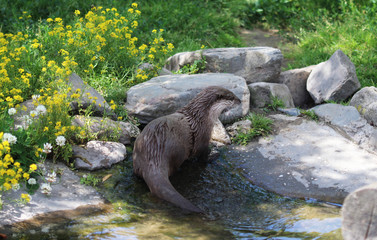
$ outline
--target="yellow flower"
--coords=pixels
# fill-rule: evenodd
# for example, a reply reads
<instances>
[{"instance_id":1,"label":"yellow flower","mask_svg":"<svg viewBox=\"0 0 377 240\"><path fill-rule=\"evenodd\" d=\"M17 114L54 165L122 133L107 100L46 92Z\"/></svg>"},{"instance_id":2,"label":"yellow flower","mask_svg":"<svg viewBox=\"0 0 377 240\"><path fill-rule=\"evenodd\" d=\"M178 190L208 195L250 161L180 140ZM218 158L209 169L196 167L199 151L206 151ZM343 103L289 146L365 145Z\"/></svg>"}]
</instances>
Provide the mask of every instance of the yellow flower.
<instances>
[{"instance_id":1,"label":"yellow flower","mask_svg":"<svg viewBox=\"0 0 377 240\"><path fill-rule=\"evenodd\" d=\"M37 169L37 165L35 164L31 164L30 167L30 171L35 171Z\"/></svg>"},{"instance_id":2,"label":"yellow flower","mask_svg":"<svg viewBox=\"0 0 377 240\"><path fill-rule=\"evenodd\" d=\"M52 18L48 18L47 21L48 23L53 22L53 19Z\"/></svg>"},{"instance_id":3,"label":"yellow flower","mask_svg":"<svg viewBox=\"0 0 377 240\"><path fill-rule=\"evenodd\" d=\"M6 190L7 190L11 189L11 185L9 183L5 182L3 185Z\"/></svg>"},{"instance_id":4,"label":"yellow flower","mask_svg":"<svg viewBox=\"0 0 377 240\"><path fill-rule=\"evenodd\" d=\"M30 202L31 198L29 194L21 194L21 198L25 200L26 202Z\"/></svg>"},{"instance_id":5,"label":"yellow flower","mask_svg":"<svg viewBox=\"0 0 377 240\"><path fill-rule=\"evenodd\" d=\"M23 176L24 179L28 180L30 176L28 173L24 173Z\"/></svg>"},{"instance_id":6,"label":"yellow flower","mask_svg":"<svg viewBox=\"0 0 377 240\"><path fill-rule=\"evenodd\" d=\"M75 10L74 14L77 16L80 15L80 11L79 10Z\"/></svg>"},{"instance_id":7,"label":"yellow flower","mask_svg":"<svg viewBox=\"0 0 377 240\"><path fill-rule=\"evenodd\" d=\"M136 3L132 3L132 5L130 5L134 8L137 8L138 6L138 4Z\"/></svg>"}]
</instances>

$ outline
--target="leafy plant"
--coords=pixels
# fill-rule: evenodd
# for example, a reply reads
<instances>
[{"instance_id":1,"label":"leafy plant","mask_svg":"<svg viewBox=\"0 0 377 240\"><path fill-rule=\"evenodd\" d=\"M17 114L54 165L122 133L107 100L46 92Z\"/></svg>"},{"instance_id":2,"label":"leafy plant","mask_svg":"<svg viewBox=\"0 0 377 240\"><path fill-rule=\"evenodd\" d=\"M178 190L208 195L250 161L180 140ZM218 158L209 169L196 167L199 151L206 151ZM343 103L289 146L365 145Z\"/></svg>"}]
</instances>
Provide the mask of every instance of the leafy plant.
<instances>
[{"instance_id":1,"label":"leafy plant","mask_svg":"<svg viewBox=\"0 0 377 240\"><path fill-rule=\"evenodd\" d=\"M90 174L86 174L80 179L80 183L86 185L91 186L95 186L102 180Z\"/></svg>"},{"instance_id":2,"label":"leafy plant","mask_svg":"<svg viewBox=\"0 0 377 240\"><path fill-rule=\"evenodd\" d=\"M308 116L309 118L315 121L318 121L319 119L317 115L315 114L314 110L301 110L301 112L300 110L301 114Z\"/></svg>"},{"instance_id":3,"label":"leafy plant","mask_svg":"<svg viewBox=\"0 0 377 240\"><path fill-rule=\"evenodd\" d=\"M201 56L201 59L199 60L195 60L192 64L188 64L184 66L175 73L179 74L194 74L201 73L205 70L207 62L205 56Z\"/></svg>"},{"instance_id":4,"label":"leafy plant","mask_svg":"<svg viewBox=\"0 0 377 240\"><path fill-rule=\"evenodd\" d=\"M272 132L272 128L273 120L270 119L260 114L250 114L245 118L250 120L251 122L251 127L246 133L244 132L238 131L238 133L232 140L235 144L245 145L252 140L257 137L261 136L265 136L271 133Z\"/></svg>"},{"instance_id":5,"label":"leafy plant","mask_svg":"<svg viewBox=\"0 0 377 240\"><path fill-rule=\"evenodd\" d=\"M268 107L272 109L273 111L277 111L278 108L285 108L285 104L283 100L282 100L276 96L272 96L271 99L272 101L269 105L268 103Z\"/></svg>"}]
</instances>

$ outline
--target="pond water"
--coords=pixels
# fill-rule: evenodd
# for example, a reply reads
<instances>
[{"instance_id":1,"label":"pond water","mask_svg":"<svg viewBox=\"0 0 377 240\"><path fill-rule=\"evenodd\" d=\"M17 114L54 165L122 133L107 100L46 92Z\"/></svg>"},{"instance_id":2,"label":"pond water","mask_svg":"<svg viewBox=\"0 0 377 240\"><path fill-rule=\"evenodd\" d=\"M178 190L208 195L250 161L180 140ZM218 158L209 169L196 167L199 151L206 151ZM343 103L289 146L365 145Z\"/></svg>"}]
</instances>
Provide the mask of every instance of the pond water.
<instances>
[{"instance_id":1,"label":"pond water","mask_svg":"<svg viewBox=\"0 0 377 240\"><path fill-rule=\"evenodd\" d=\"M8 237L8 239L136 239L198 239L202 240L211 239L281 239L285 240L304 239L341 239L341 231L340 208L331 204L321 203L311 200L307 201L283 197L266 191L253 185L243 178L228 162L225 155L221 152L214 160L206 163L199 163L194 160L186 162L181 170L171 178L172 183L180 193L206 212L206 215L190 214L184 213L179 209L152 196L144 182L132 175L132 160L128 159L110 170L94 172L97 177L102 177L112 174L110 178L100 185L98 189L113 205L113 211L96 215L81 217L69 222L46 224L41 228L33 229L25 229Z\"/></svg>"}]
</instances>

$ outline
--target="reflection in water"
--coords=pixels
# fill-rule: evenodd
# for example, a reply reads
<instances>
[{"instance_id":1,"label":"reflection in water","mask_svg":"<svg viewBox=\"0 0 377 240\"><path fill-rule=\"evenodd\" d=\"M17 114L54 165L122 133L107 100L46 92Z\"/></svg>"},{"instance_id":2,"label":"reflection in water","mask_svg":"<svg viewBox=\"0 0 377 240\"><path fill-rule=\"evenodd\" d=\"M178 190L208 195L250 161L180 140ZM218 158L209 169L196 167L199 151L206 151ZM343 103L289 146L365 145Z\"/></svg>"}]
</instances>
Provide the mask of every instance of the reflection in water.
<instances>
[{"instance_id":1,"label":"reflection in water","mask_svg":"<svg viewBox=\"0 0 377 240\"><path fill-rule=\"evenodd\" d=\"M220 157L214 161L208 163L188 162L183 166L181 171L172 178L172 183L180 193L206 212L206 215L187 215L177 208L152 196L144 182L132 176L132 161L128 160L110 170L96 172L99 178L111 173L112 177L101 185L99 191L114 204L114 212L93 216L83 217L70 222L56 225L45 225L42 229L23 230L8 239L145 239L194 239L199 240L222 239L333 239L341 239L340 228L339 208L323 206L317 203L310 203L300 200L282 197L265 191L252 185L234 172L224 159Z\"/></svg>"}]
</instances>

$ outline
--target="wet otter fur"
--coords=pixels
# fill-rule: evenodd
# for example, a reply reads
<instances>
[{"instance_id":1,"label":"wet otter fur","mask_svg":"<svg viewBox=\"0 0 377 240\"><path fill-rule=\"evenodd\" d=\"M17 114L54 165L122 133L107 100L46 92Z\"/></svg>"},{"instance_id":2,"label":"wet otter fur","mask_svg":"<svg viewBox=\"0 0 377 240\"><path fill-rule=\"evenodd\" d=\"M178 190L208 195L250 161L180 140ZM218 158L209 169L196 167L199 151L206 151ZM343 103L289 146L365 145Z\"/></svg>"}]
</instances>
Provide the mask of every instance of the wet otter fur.
<instances>
[{"instance_id":1,"label":"wet otter fur","mask_svg":"<svg viewBox=\"0 0 377 240\"><path fill-rule=\"evenodd\" d=\"M202 91L184 107L173 114L158 118L148 124L137 138L134 145L133 160L134 173L144 179L150 190L154 195L186 210L193 212L203 212L198 208L176 191L168 179L181 165L185 160L191 157L196 157L200 159L204 159L208 158L209 148L209 143L214 123L225 109L229 108L235 104L240 104L240 100L233 93L226 89L221 87L212 86L206 88Z\"/></svg>"}]
</instances>

